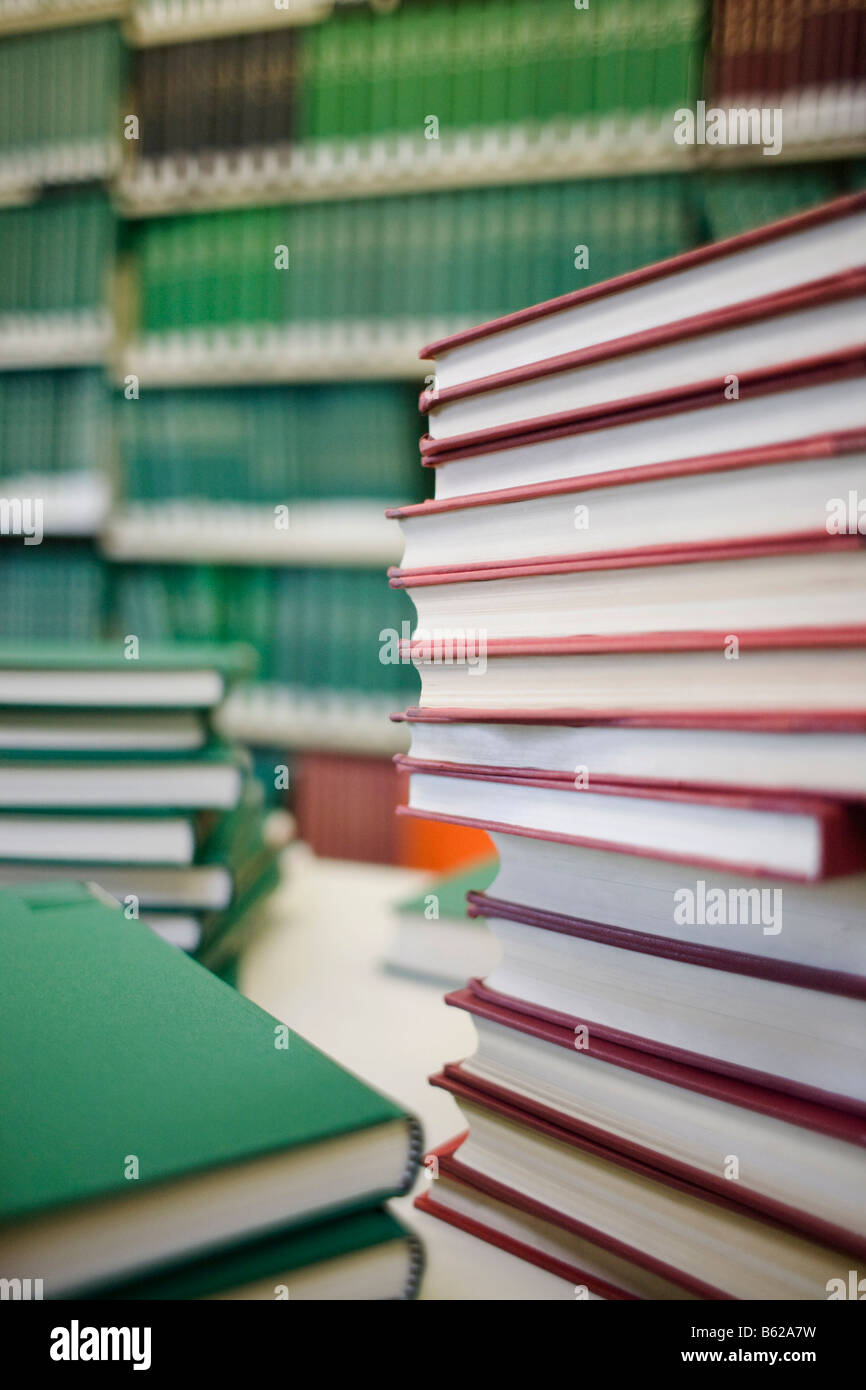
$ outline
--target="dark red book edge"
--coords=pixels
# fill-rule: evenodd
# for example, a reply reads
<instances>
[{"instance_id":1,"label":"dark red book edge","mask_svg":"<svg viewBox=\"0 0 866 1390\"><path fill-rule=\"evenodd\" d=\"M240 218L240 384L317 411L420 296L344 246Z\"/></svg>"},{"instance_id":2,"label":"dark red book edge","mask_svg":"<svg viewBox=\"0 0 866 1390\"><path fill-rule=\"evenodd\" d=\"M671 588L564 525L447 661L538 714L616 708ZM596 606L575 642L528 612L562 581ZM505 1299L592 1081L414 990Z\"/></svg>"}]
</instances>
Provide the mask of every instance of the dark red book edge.
<instances>
[{"instance_id":1,"label":"dark red book edge","mask_svg":"<svg viewBox=\"0 0 866 1390\"><path fill-rule=\"evenodd\" d=\"M720 381L714 378L626 399L564 411L442 438L422 437L420 447L423 465L432 466L561 437L632 424L723 404ZM742 373L739 378L739 400L858 377L864 371L864 348L860 346L835 353L793 360L751 373Z\"/></svg>"},{"instance_id":2,"label":"dark red book edge","mask_svg":"<svg viewBox=\"0 0 866 1390\"><path fill-rule=\"evenodd\" d=\"M640 568L670 565L733 562L739 560L818 554L839 551L847 553L862 550L866 541L864 535L830 535L824 530L816 530L805 536L762 536L746 541L714 541L695 544L636 547L624 550L507 561L489 561L407 570L391 567L388 572L390 586L394 588L433 587L446 584L525 578L539 575Z\"/></svg>"},{"instance_id":3,"label":"dark red book edge","mask_svg":"<svg viewBox=\"0 0 866 1390\"><path fill-rule=\"evenodd\" d=\"M598 782L583 791L556 781L513 776L488 779L485 771L447 764L425 763L398 753L394 760L398 768L417 773L422 772L465 780L493 780L499 785L544 787L573 795L598 793L690 804L704 804L772 813L810 815L818 822L821 834L820 864L816 876L774 873L757 864L740 863L702 856L700 862L731 872L753 874L760 877L790 878L794 881L813 881L866 869L866 836L860 808L847 803L800 797L788 801L778 796L747 796L732 792L708 793L630 784L626 787ZM536 829L517 824L429 811L421 807L399 806L397 813L541 839L680 863L693 861L676 852L645 848L623 843Z\"/></svg>"},{"instance_id":4,"label":"dark red book edge","mask_svg":"<svg viewBox=\"0 0 866 1390\"><path fill-rule=\"evenodd\" d=\"M630 728L673 728L766 731L778 732L817 731L866 732L866 708L860 711L829 712L817 710L765 712L669 712L648 714L618 713L606 710L585 712L566 709L539 711L503 708L490 710L457 707L412 707L389 715L393 722L441 724L460 723L506 723L518 725L604 726Z\"/></svg>"},{"instance_id":5,"label":"dark red book edge","mask_svg":"<svg viewBox=\"0 0 866 1390\"><path fill-rule=\"evenodd\" d=\"M861 1148L866 1147L866 1119L839 1110L730 1077L724 1078L702 1068L631 1048L603 1039L591 1033L580 1054L678 1088L707 1096L720 1102L752 1111L789 1125L810 1130ZM480 996L468 987L445 995L445 1004L575 1053L575 1030L493 1002ZM473 1076L466 1083L482 1089L492 1084ZM610 1135L603 1143L617 1149L626 1142ZM558 1123L580 1127L582 1123L564 1115ZM516 1097L513 1103L528 1106L528 1101ZM664 1166L668 1161L659 1155L655 1162ZM729 1191L725 1183L721 1190Z\"/></svg>"},{"instance_id":6,"label":"dark red book edge","mask_svg":"<svg viewBox=\"0 0 866 1390\"><path fill-rule=\"evenodd\" d=\"M489 988L484 981L473 977L466 986L480 999L506 1009L567 1028L573 1033L576 1026L584 1026L599 1039L619 1044L629 1049L647 1053L695 1068L714 1072L750 1085L774 1090L823 1107L842 1110L866 1119L866 1104L841 1094L827 1091L753 1068L748 1068L717 1058L635 1035L587 1019L579 1018L505 995Z\"/></svg>"},{"instance_id":7,"label":"dark red book edge","mask_svg":"<svg viewBox=\"0 0 866 1390\"><path fill-rule=\"evenodd\" d=\"M445 388L424 389L419 399L420 412L434 417L439 408L452 402L511 388L528 382L629 356L716 332L721 332L861 295L866 289L866 269L857 267L789 288L654 327ZM787 364L779 364L777 370L782 371ZM600 411L601 403L591 407Z\"/></svg>"},{"instance_id":8,"label":"dark red book edge","mask_svg":"<svg viewBox=\"0 0 866 1390\"><path fill-rule=\"evenodd\" d=\"M610 792L628 794L628 788L641 787L648 795L669 791L692 795L697 799L728 796L733 790L731 783L705 781L694 778L646 777L639 779L623 774L605 774L604 778L597 777L598 783ZM442 761L438 765L445 772L459 775L462 768L473 767L488 780L504 781L519 780L539 781L579 791L590 790L595 783L596 776L589 777L586 783L577 783L574 772L526 766L478 765ZM819 802L866 803L866 792L838 791L831 787L805 790L795 785L769 789L756 783L738 782L735 792L754 800L767 796L779 797L781 801L792 803L799 798L815 799ZM392 721L425 722L409 719L408 715L390 715ZM411 754L397 754L393 759L410 759L413 763L425 760L413 759Z\"/></svg>"},{"instance_id":9,"label":"dark red book edge","mask_svg":"<svg viewBox=\"0 0 866 1390\"><path fill-rule=\"evenodd\" d=\"M614 1150L509 1101L482 1091L461 1077L450 1076L443 1072L430 1077L430 1084L447 1091L457 1099L503 1117L510 1122L630 1172L643 1179L674 1190L738 1216L809 1239L815 1239L848 1255L862 1253L863 1241L802 1213L783 1208L789 1215L784 1219L730 1195L730 1191L719 1192L687 1178L656 1167L635 1156ZM445 1154L439 1160L440 1172L463 1181L469 1186L582 1237L705 1298L723 1298L732 1296L656 1259L641 1250L614 1239L602 1231L520 1193L461 1163L458 1157ZM815 1234L819 1230L834 1234L832 1241ZM749 1194L760 1200L759 1194Z\"/></svg>"},{"instance_id":10,"label":"dark red book edge","mask_svg":"<svg viewBox=\"0 0 866 1390\"><path fill-rule=\"evenodd\" d=\"M517 1257L564 1280L572 1286L582 1285L608 1301L635 1301L637 1296L616 1287L600 1277L496 1230L471 1217L436 1203L429 1190L416 1197L413 1204L416 1209L445 1222L507 1253ZM447 1171L450 1179L461 1186L472 1187L464 1178L453 1172L449 1161L466 1134L461 1134L458 1138L436 1148L431 1153Z\"/></svg>"},{"instance_id":11,"label":"dark red book edge","mask_svg":"<svg viewBox=\"0 0 866 1390\"><path fill-rule=\"evenodd\" d=\"M619 926L580 919L542 909L509 902L472 890L467 895L467 915L475 917L500 918L607 946L676 961L695 966L762 979L776 983L857 999L866 999L866 977L790 961L642 932Z\"/></svg>"},{"instance_id":12,"label":"dark red book edge","mask_svg":"<svg viewBox=\"0 0 866 1390\"><path fill-rule=\"evenodd\" d=\"M866 193L855 193L714 243L693 249L609 279L599 284L582 288L467 329L424 346L418 354L422 360L434 359L446 351L566 309L607 297L612 294L646 284L674 273L694 268L724 257L861 211L866 205Z\"/></svg>"},{"instance_id":13,"label":"dark red book edge","mask_svg":"<svg viewBox=\"0 0 866 1390\"><path fill-rule=\"evenodd\" d=\"M631 466L609 471L442 499L429 499L424 502L386 509L385 514L391 520L415 519L449 512L586 492L606 488L704 474L746 470L751 468L833 458L866 450L866 430L850 430L806 437L789 442L662 462L642 467Z\"/></svg>"}]
</instances>

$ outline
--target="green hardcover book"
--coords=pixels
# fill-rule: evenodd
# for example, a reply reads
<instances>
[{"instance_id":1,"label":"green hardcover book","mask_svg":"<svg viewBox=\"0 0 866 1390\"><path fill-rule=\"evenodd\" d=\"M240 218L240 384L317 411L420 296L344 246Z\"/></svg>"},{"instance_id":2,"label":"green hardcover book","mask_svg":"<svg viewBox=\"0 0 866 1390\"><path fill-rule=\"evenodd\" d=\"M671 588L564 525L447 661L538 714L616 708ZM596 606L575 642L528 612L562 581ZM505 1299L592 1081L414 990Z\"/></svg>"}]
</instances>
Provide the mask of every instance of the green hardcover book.
<instances>
[{"instance_id":1,"label":"green hardcover book","mask_svg":"<svg viewBox=\"0 0 866 1390\"><path fill-rule=\"evenodd\" d=\"M169 1268L183 1258L203 1257L341 1213L377 1207L386 1197L407 1190L416 1172L422 1137L411 1116L136 921L100 901L30 911L23 920L16 897L5 911L5 894L0 919L3 979L2 1101L4 1140L0 1154L0 1278L39 1274L47 1298L71 1296ZM63 1009L62 1040L44 1021Z\"/></svg>"},{"instance_id":2,"label":"green hardcover book","mask_svg":"<svg viewBox=\"0 0 866 1390\"><path fill-rule=\"evenodd\" d=\"M214 742L196 754L146 750L115 750L109 760L102 751L83 752L80 748L57 750L5 750L0 753L0 808L48 808L57 809L170 807L175 809L230 810L239 803L244 776L250 771L250 756L239 747Z\"/></svg>"},{"instance_id":3,"label":"green hardcover book","mask_svg":"<svg viewBox=\"0 0 866 1390\"><path fill-rule=\"evenodd\" d=\"M246 947L264 923L265 915L262 909L264 900L280 883L279 851L271 851L258 861L258 872L224 912L203 918L201 923L202 937L196 954L201 963L213 970L220 970Z\"/></svg>"},{"instance_id":4,"label":"green hardcover book","mask_svg":"<svg viewBox=\"0 0 866 1390\"><path fill-rule=\"evenodd\" d=\"M241 1299L309 1301L356 1301L407 1300L415 1297L423 1266L423 1250L417 1239L385 1210L375 1209L321 1222L302 1230L290 1230L179 1266L161 1275L129 1282L106 1292L106 1298L132 1300Z\"/></svg>"},{"instance_id":5,"label":"green hardcover book","mask_svg":"<svg viewBox=\"0 0 866 1390\"><path fill-rule=\"evenodd\" d=\"M167 709L210 709L221 702L231 682L254 675L256 663L255 650L241 643L224 645L200 643L166 645L141 641L137 659L126 659L124 642L53 643L26 644L0 641L0 707L46 708Z\"/></svg>"},{"instance_id":6,"label":"green hardcover book","mask_svg":"<svg viewBox=\"0 0 866 1390\"><path fill-rule=\"evenodd\" d=\"M38 910L63 907L93 900L94 891L91 885L69 879L64 879L59 881L26 883L16 887L14 896L21 899L30 910ZM3 903L13 895L4 891Z\"/></svg>"},{"instance_id":7,"label":"green hardcover book","mask_svg":"<svg viewBox=\"0 0 866 1390\"><path fill-rule=\"evenodd\" d=\"M51 810L0 810L0 858L3 862L57 865L87 865L95 861L116 865L144 865L158 867L186 867L198 862L210 837L211 822L208 814L179 812L161 808L106 810L89 806L85 812L56 806Z\"/></svg>"},{"instance_id":8,"label":"green hardcover book","mask_svg":"<svg viewBox=\"0 0 866 1390\"><path fill-rule=\"evenodd\" d=\"M435 981L440 984L462 987L468 978L486 976L498 961L501 950L483 918L466 916L466 894L471 890L484 892L493 881L499 868L497 856L493 856L434 879L419 893L400 902L394 907L395 923L385 958L388 969Z\"/></svg>"}]
</instances>

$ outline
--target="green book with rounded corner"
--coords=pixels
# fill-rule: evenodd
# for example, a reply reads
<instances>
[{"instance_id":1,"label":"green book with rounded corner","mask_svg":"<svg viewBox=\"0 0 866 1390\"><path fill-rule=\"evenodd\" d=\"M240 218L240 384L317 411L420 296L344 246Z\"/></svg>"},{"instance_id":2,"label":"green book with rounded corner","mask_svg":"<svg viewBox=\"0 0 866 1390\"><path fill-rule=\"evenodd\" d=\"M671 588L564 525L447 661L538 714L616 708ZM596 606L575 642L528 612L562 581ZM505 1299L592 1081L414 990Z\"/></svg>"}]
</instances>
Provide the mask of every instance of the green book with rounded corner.
<instances>
[{"instance_id":1,"label":"green book with rounded corner","mask_svg":"<svg viewBox=\"0 0 866 1390\"><path fill-rule=\"evenodd\" d=\"M369 1208L410 1187L423 1143L415 1119L192 960L119 910L96 899L29 910L17 894L0 893L0 950L4 963L0 992L0 1278L42 1278L46 1297L64 1297L134 1277L343 1212Z\"/></svg>"}]
</instances>

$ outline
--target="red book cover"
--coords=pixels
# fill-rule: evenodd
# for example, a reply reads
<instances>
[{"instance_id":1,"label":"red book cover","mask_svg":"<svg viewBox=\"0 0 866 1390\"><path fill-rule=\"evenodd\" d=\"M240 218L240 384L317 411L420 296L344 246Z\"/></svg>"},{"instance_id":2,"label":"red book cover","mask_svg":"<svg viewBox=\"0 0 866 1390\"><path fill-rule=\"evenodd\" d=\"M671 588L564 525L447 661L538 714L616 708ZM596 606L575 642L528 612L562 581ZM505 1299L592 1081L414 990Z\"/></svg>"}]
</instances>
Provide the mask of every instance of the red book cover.
<instances>
[{"instance_id":1,"label":"red book cover","mask_svg":"<svg viewBox=\"0 0 866 1390\"><path fill-rule=\"evenodd\" d=\"M626 1292L575 1264L565 1262L545 1252L501 1232L469 1216L437 1203L429 1191L415 1198L414 1206L419 1210L437 1218L537 1267L544 1269L574 1286L583 1286L606 1300L634 1300L635 1295ZM451 1160L466 1136L465 1132L431 1151L441 1169L453 1181L468 1189L473 1186L451 1168Z\"/></svg>"},{"instance_id":2,"label":"red book cover","mask_svg":"<svg viewBox=\"0 0 866 1390\"><path fill-rule=\"evenodd\" d=\"M727 256L858 212L866 208L866 191L849 195L772 223L705 246L699 247L602 282L517 311L441 339L422 348L418 356L424 360L435 358L451 349L574 306L579 306Z\"/></svg>"},{"instance_id":3,"label":"red book cover","mask_svg":"<svg viewBox=\"0 0 866 1390\"><path fill-rule=\"evenodd\" d=\"M622 774L605 774L602 782L614 792L618 787L643 786L649 795L655 788L700 794L704 792L726 796L730 791L732 783L702 781L696 778L645 777L640 779ZM571 788L575 786L575 772L534 766L498 766L485 763L477 765L477 772L488 780L499 779L503 780L533 778ZM831 788L805 790L795 785L787 787L775 787L772 794L793 802L801 796L822 800L859 803L866 800L860 793L835 790ZM423 719L424 711L411 711L404 715L391 715L392 722L431 723L475 722L449 719ZM767 788L753 783L739 782L737 790L745 795L760 798L767 794ZM455 775L468 764L443 761L440 765L443 770L454 771ZM480 716L477 722L498 722ZM561 722L542 718L541 723Z\"/></svg>"},{"instance_id":4,"label":"red book cover","mask_svg":"<svg viewBox=\"0 0 866 1390\"><path fill-rule=\"evenodd\" d=\"M453 401L508 388L552 375L566 373L582 367L623 358L652 349L764 321L771 318L857 297L866 292L866 269L855 269L825 277L794 288L761 296L710 312L700 314L474 380L448 387L425 390L418 399L420 412L434 415L439 407ZM527 422L512 422L507 427L511 433L525 432ZM598 413L611 407L602 402L585 408ZM790 362L777 364L777 371L788 370L797 359L793 357ZM617 399L612 405L622 407L622 401Z\"/></svg>"},{"instance_id":5,"label":"red book cover","mask_svg":"<svg viewBox=\"0 0 866 1390\"><path fill-rule=\"evenodd\" d=\"M632 466L614 470L441 499L429 499L423 502L385 509L387 518L400 520L555 496L700 474L721 473L802 461L831 458L866 450L866 429L805 437L791 442L668 461L639 467ZM398 568L392 567L388 573L399 573Z\"/></svg>"},{"instance_id":6,"label":"red book cover","mask_svg":"<svg viewBox=\"0 0 866 1390\"><path fill-rule=\"evenodd\" d=\"M429 467L562 437L637 423L720 405L719 382L694 383L647 398L636 398L599 413L595 406L522 423L526 426L499 427L444 439L434 439L425 434L420 441L422 464ZM744 400L856 378L866 374L866 348L856 348L799 360L784 366L742 373L739 378L739 399Z\"/></svg>"},{"instance_id":7,"label":"red book cover","mask_svg":"<svg viewBox=\"0 0 866 1390\"><path fill-rule=\"evenodd\" d=\"M564 796L611 795L657 802L668 802L812 817L817 823L821 838L821 864L816 879L861 871L866 867L866 820L862 807L812 796L783 797L776 795L724 791L714 792L606 782L594 779L590 788L576 789L573 782L557 778L533 776L520 770L491 777L487 768L424 761L397 754L394 763L408 773L425 773L462 780L492 781L499 785L545 788L560 792ZM477 826L481 829L625 853L674 862L689 862L684 855L587 837L530 828L508 822L495 822L401 806L398 813ZM702 861L724 871L767 876L767 870L758 864L736 863L702 856ZM808 881L805 875L789 875L793 878Z\"/></svg>"},{"instance_id":8,"label":"red book cover","mask_svg":"<svg viewBox=\"0 0 866 1390\"><path fill-rule=\"evenodd\" d=\"M556 574L614 569L628 569L661 565L700 563L836 551L850 552L863 549L866 537L859 535L829 535L824 529L803 537L759 537L746 541L713 541L690 545L665 545L616 551L504 561L491 561L408 570L392 567L388 570L390 587L414 588L464 582L518 578L541 574Z\"/></svg>"},{"instance_id":9,"label":"red book cover","mask_svg":"<svg viewBox=\"0 0 866 1390\"><path fill-rule=\"evenodd\" d=\"M728 1193L722 1194L599 1144L515 1105L487 1094L465 1081L440 1073L430 1078L431 1084L447 1091L459 1101L463 1100L500 1116L512 1123L544 1135L575 1150L609 1162L655 1184L659 1184L747 1219L802 1235L804 1231L802 1225L779 1220L731 1197ZM707 1299L729 1298L728 1294L658 1260L636 1247L610 1237L603 1231L535 1200L461 1163L458 1153L440 1159L440 1172L465 1181L478 1190L576 1234ZM845 1258L856 1252L861 1242L847 1235L843 1242L830 1242Z\"/></svg>"},{"instance_id":10,"label":"red book cover","mask_svg":"<svg viewBox=\"0 0 866 1390\"><path fill-rule=\"evenodd\" d=\"M507 901L473 890L467 894L467 915L475 917L502 918L545 930L621 949L698 966L866 1001L866 976L853 974L684 940L587 920Z\"/></svg>"},{"instance_id":11,"label":"red book cover","mask_svg":"<svg viewBox=\"0 0 866 1390\"><path fill-rule=\"evenodd\" d=\"M614 711L584 712L566 708L540 711L512 708L476 710L472 708L410 707L405 711L390 714L392 722L423 723L501 723L535 725L559 725L572 727L605 725L613 727L644 728L738 729L759 732L862 732L866 731L866 709L838 712L811 710L749 713L709 712L694 713L670 711L648 714L624 713L618 714Z\"/></svg>"},{"instance_id":12,"label":"red book cover","mask_svg":"<svg viewBox=\"0 0 866 1390\"><path fill-rule=\"evenodd\" d=\"M788 1124L807 1127L861 1147L866 1146L866 1124L840 1112L784 1097L765 1088L749 1086L688 1067L598 1041L587 1048L585 1054L640 1074L778 1119ZM722 1197L731 1194L728 1180L633 1142L464 1071L460 1063L448 1064L442 1074L449 1080L466 1085L492 1099L537 1118ZM842 1227L738 1184L737 1201L784 1225L797 1229L821 1242L853 1250L866 1257L866 1241ZM498 1024L525 1033L574 1053L574 1033L483 1001L466 989L446 996L446 1003Z\"/></svg>"},{"instance_id":13,"label":"red book cover","mask_svg":"<svg viewBox=\"0 0 866 1390\"><path fill-rule=\"evenodd\" d=\"M584 1025L597 1037L633 1049L742 1081L752 1086L765 1087L821 1106L844 1110L866 1119L866 1105L842 1094L799 1083L756 1068L749 1068L603 1025L592 1020L575 1017L507 996L488 987L485 981L475 978L468 981L468 988L482 1000L511 1010L566 1027L573 1033L576 1025Z\"/></svg>"}]
</instances>

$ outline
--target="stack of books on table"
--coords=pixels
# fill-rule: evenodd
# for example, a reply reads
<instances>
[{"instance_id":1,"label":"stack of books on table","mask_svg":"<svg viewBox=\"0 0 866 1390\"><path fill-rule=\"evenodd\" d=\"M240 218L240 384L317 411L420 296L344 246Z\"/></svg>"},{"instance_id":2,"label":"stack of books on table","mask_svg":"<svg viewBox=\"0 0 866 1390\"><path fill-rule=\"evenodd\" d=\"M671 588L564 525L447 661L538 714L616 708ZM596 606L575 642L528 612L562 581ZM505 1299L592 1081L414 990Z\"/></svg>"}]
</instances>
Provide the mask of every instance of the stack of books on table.
<instances>
[{"instance_id":1,"label":"stack of books on table","mask_svg":"<svg viewBox=\"0 0 866 1390\"><path fill-rule=\"evenodd\" d=\"M866 493L866 200L861 195L511 316L423 350L437 365L423 460L436 470L436 500L399 511L407 552L391 583L407 588L419 613L409 652L422 672L422 704L404 715L412 730L409 814L488 829L501 859L490 891L470 894L470 912L484 916L502 948L500 964L447 1001L475 1016L479 1050L432 1079L459 1099L470 1133L438 1151L438 1176L420 1206L562 1277L564 1284L600 1297L806 1299L834 1298L866 1251L866 1224L859 1193L866 1175L866 607L863 498Z\"/></svg>"},{"instance_id":2,"label":"stack of books on table","mask_svg":"<svg viewBox=\"0 0 866 1390\"><path fill-rule=\"evenodd\" d=\"M289 836L288 816L267 817L262 790L244 748L221 741L212 731L212 718L235 679L251 675L256 654L245 646L143 646L135 659L127 659L128 646L118 643L0 645L0 885L68 878L94 882L120 902L127 918L141 918L160 935L215 967L225 964L259 916L254 910L277 882L279 855Z\"/></svg>"},{"instance_id":3,"label":"stack of books on table","mask_svg":"<svg viewBox=\"0 0 866 1390\"><path fill-rule=\"evenodd\" d=\"M120 907L78 883L59 882L0 891L2 974L4 1142L0 1162L0 1274L16 1298L232 1299L399 1299L413 1296L421 1267L419 1243L384 1210L384 1200L408 1189L415 1175L422 1138L414 1119L199 965L124 916ZM47 1017L63 1017L62 1036L44 1025Z\"/></svg>"}]
</instances>

